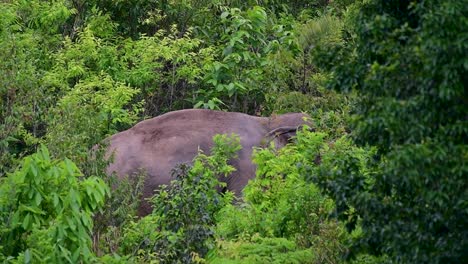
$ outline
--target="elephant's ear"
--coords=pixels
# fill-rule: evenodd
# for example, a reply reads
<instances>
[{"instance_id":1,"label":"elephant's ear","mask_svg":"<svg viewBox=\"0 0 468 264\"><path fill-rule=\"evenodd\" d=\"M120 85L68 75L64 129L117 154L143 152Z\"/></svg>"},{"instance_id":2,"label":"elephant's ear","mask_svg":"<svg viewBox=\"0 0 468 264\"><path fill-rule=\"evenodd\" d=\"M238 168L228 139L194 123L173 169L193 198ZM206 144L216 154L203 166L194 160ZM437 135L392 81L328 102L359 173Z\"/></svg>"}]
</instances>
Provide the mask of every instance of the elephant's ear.
<instances>
[{"instance_id":1,"label":"elephant's ear","mask_svg":"<svg viewBox=\"0 0 468 264\"><path fill-rule=\"evenodd\" d=\"M295 135L296 137L296 133L299 128L300 127L292 126L283 126L285 127L280 127L273 130L269 132L265 135L266 143L265 145L268 146L271 141L274 141L276 147L282 147L291 141L291 140Z\"/></svg>"}]
</instances>

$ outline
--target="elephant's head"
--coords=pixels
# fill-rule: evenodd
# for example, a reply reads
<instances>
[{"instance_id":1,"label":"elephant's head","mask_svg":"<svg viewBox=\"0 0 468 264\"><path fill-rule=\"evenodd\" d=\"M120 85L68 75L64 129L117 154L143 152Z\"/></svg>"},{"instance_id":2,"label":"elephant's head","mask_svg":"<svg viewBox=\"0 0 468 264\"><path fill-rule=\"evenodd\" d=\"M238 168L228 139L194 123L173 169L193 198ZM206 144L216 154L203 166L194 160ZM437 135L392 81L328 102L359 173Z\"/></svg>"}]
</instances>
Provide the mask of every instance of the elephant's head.
<instances>
[{"instance_id":1,"label":"elephant's head","mask_svg":"<svg viewBox=\"0 0 468 264\"><path fill-rule=\"evenodd\" d=\"M277 148L280 148L290 142L291 138L295 136L298 129L301 129L306 124L309 128L312 125L310 116L306 114L302 113L288 113L290 114L276 115L270 117L268 127L270 131L265 135L267 145L272 141L274 141Z\"/></svg>"}]
</instances>

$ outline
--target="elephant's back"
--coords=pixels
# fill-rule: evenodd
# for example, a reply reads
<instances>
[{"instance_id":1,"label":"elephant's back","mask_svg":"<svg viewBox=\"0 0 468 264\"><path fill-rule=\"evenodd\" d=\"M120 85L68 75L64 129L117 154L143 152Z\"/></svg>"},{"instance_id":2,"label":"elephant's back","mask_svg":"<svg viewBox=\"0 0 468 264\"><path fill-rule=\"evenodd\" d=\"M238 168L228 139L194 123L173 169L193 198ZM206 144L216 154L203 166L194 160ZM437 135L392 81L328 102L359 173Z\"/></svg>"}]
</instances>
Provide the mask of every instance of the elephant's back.
<instances>
[{"instance_id":1,"label":"elephant's back","mask_svg":"<svg viewBox=\"0 0 468 264\"><path fill-rule=\"evenodd\" d=\"M138 154L139 150L138 149L141 144L141 139L133 134L130 130L117 133L109 138L109 146L106 155L107 159L112 157L112 161L109 165L107 169L108 174L116 171L118 175L122 176L133 173L135 168L141 167L140 157Z\"/></svg>"},{"instance_id":2,"label":"elephant's back","mask_svg":"<svg viewBox=\"0 0 468 264\"><path fill-rule=\"evenodd\" d=\"M234 133L240 136L243 151L251 152L252 146L258 145L267 131L264 122L268 122L267 118L250 116L245 114L228 112L195 109L172 112L150 119L141 122L128 130L116 134L110 138L110 152L115 151L115 159L109 168L110 171L115 171L122 175L134 172L136 168L145 167L152 176L157 174L168 175L171 168L178 163L191 161L200 149L207 153L213 144L212 137L217 134L229 134Z\"/></svg>"},{"instance_id":3,"label":"elephant's back","mask_svg":"<svg viewBox=\"0 0 468 264\"><path fill-rule=\"evenodd\" d=\"M195 127L200 126L205 127L228 126L242 125L239 123L247 123L256 122L254 123L268 122L268 118L252 116L243 113L233 112L227 112L203 109L186 109L171 112L149 119L140 122L132 128L135 132L146 132L158 128L164 128L169 129L172 127L179 127L188 126Z\"/></svg>"},{"instance_id":4,"label":"elephant's back","mask_svg":"<svg viewBox=\"0 0 468 264\"><path fill-rule=\"evenodd\" d=\"M206 138L211 142L212 138L215 134L226 134L235 133L239 135L252 136L257 133L262 134L266 133L266 128L265 124L268 122L268 118L250 116L242 113L226 112L201 109L186 109L172 112L140 122L131 129L132 133L140 136L143 144L155 144L161 141L170 141L171 144L181 142Z\"/></svg>"}]
</instances>

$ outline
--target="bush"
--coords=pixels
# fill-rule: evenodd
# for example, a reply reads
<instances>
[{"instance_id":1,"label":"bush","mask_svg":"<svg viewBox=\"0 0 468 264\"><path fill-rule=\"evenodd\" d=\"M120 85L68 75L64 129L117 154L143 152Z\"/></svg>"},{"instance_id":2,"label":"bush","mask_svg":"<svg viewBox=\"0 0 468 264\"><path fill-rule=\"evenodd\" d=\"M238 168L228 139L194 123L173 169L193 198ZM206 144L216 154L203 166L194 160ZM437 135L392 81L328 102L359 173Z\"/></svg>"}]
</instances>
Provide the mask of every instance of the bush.
<instances>
[{"instance_id":1,"label":"bush","mask_svg":"<svg viewBox=\"0 0 468 264\"><path fill-rule=\"evenodd\" d=\"M217 190L218 185L223 185L218 181L219 177L226 176L234 170L233 166L228 165L228 161L235 156L240 147L238 136L216 135L214 139L214 146L211 150L211 157L201 153L195 158L192 168L183 163L172 171L174 179L169 187L161 187L152 199L154 210L151 214L143 218L137 223L133 222L125 229L125 233L122 238L122 253L136 256L136 260L141 262L156 261L163 263L185 263L200 262L210 249L214 247L214 216L224 205L232 200L232 195L228 194L223 197Z\"/></svg>"},{"instance_id":2,"label":"bush","mask_svg":"<svg viewBox=\"0 0 468 264\"><path fill-rule=\"evenodd\" d=\"M218 256L215 256L209 259L210 263L216 264L217 263L266 263L264 264L275 263L301 264L314 263L314 255L312 249L300 249L294 242L284 238L265 238L260 236L256 236L246 241L242 240L238 241L224 241L222 240L218 242Z\"/></svg>"},{"instance_id":3,"label":"bush","mask_svg":"<svg viewBox=\"0 0 468 264\"><path fill-rule=\"evenodd\" d=\"M254 260L257 256L260 261L267 261L260 255L256 255L255 251L262 252L265 248L263 238L292 243L291 254L302 254L307 251L313 252L314 258L308 263L320 263L324 260L331 261L338 261L341 255L345 250L343 242L345 238L342 226L334 220L327 219L333 208L333 201L321 193L315 185L306 182L304 176L307 172L303 169L309 166L317 167L316 159L325 145L325 134L310 132L306 128L298 133L296 145L289 145L277 151L273 148L257 150L254 155L254 160L258 165L256 178L250 181L244 190L244 202L237 206L233 205L228 205L221 210L217 217L217 235L221 245L235 245L239 243L242 250L249 247L258 247L254 250L246 251L254 254L248 257ZM217 255L224 258L233 257L239 257L227 252L225 248L218 248ZM252 239L256 237L261 239Z\"/></svg>"},{"instance_id":4,"label":"bush","mask_svg":"<svg viewBox=\"0 0 468 264\"><path fill-rule=\"evenodd\" d=\"M359 146L376 146L377 152L366 164L372 171L363 170L362 161L353 154L335 157L330 164L333 171L323 171L325 175L318 183L330 192L336 200L339 217L347 221L351 230L359 220L363 235L354 242L353 253L366 252L376 256L387 255L392 263L460 263L468 260L468 213L467 209L468 169L466 163L468 150L467 99L467 65L466 55L468 34L466 30L468 7L463 0L392 1L372 0L359 3L349 16L350 28L344 32L348 37L348 41L316 53L316 60L327 61L333 77L330 82L330 87L343 92L356 91L359 99L354 110L352 129L353 140ZM354 217L348 217L351 209Z\"/></svg>"},{"instance_id":5,"label":"bush","mask_svg":"<svg viewBox=\"0 0 468 264\"><path fill-rule=\"evenodd\" d=\"M32 263L67 263L88 262L95 258L91 248L91 234L93 226L92 216L94 212L100 209L104 202L104 198L109 195L109 189L102 180L96 177L80 180L81 173L73 162L67 159L60 161L51 159L47 148L42 146L37 153L23 159L20 168L0 181L0 260L5 261Z\"/></svg>"}]
</instances>

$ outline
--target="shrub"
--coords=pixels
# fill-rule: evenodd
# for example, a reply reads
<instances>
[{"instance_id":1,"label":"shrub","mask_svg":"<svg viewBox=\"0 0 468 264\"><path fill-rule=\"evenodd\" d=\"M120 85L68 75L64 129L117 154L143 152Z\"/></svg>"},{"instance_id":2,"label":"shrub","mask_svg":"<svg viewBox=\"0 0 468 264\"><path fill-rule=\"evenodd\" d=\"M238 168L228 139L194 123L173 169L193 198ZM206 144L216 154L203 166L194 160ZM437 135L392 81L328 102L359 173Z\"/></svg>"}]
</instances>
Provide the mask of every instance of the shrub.
<instances>
[{"instance_id":1,"label":"shrub","mask_svg":"<svg viewBox=\"0 0 468 264\"><path fill-rule=\"evenodd\" d=\"M86 179L79 179L81 173L73 162L67 159L60 161L51 159L47 149L43 145L37 153L24 158L19 169L0 180L0 260L30 263L66 263L89 262L94 258L91 248L91 234L93 226L92 216L94 212L101 208L104 202L104 198L109 195L109 189L101 179L96 177L90 177Z\"/></svg>"},{"instance_id":2,"label":"shrub","mask_svg":"<svg viewBox=\"0 0 468 264\"><path fill-rule=\"evenodd\" d=\"M240 138L236 136L216 135L214 139L214 146L211 150L211 157L201 153L194 159L192 168L186 164L181 164L173 170L174 181L167 187L161 187L152 199L154 210L151 214L143 218L137 223L131 222L122 238L123 244L122 253L135 255L138 261L147 262L152 260L164 263L184 263L199 262L214 245L214 215L227 203L232 199L232 195L222 196L217 190L217 186L222 184L218 181L219 177L226 176L234 170L233 166L228 165L228 161L235 156L240 147Z\"/></svg>"},{"instance_id":3,"label":"shrub","mask_svg":"<svg viewBox=\"0 0 468 264\"><path fill-rule=\"evenodd\" d=\"M393 263L460 263L468 260L468 213L467 209L468 171L466 164L468 150L467 99L467 68L466 52L468 48L466 31L468 8L465 0L440 1L393 1L371 0L358 4L359 10L350 14L349 20L348 41L316 53L316 58L328 61L333 77L330 82L330 87L343 92L357 91L359 100L354 110L355 115L351 124L353 139L358 146L376 146L378 150L366 166L373 168L371 183L366 171L362 170L361 161L352 155L335 157L329 168L335 168L332 173L324 171L326 175L319 184L330 192L336 200L339 216L346 220L351 228L361 219L362 236L355 241L352 253L365 252L378 256L387 255ZM352 207L355 217L349 219L349 211Z\"/></svg>"},{"instance_id":4,"label":"shrub","mask_svg":"<svg viewBox=\"0 0 468 264\"><path fill-rule=\"evenodd\" d=\"M232 241L218 241L219 255L213 257L209 259L210 263L233 263L276 263L301 264L314 263L314 252L310 249L300 249L294 242L284 238L266 238L259 236L255 236L248 240Z\"/></svg>"},{"instance_id":5,"label":"shrub","mask_svg":"<svg viewBox=\"0 0 468 264\"><path fill-rule=\"evenodd\" d=\"M252 261L258 257L259 261L268 261L261 256L265 248L262 238L269 239L292 242L291 254L302 254L306 251L314 252L314 258L308 263L321 263L325 259L338 262L340 256L345 250L343 243L345 237L340 224L327 218L333 209L333 201L321 193L315 185L306 182L304 176L307 172L303 169L309 166L317 167L316 159L325 144L325 134L310 132L306 128L298 133L296 145L288 145L278 151L274 148L257 150L254 155L254 160L258 165L256 178L250 181L244 190L244 202L237 206L233 205L228 205L221 210L217 217L217 235L221 245L239 242L243 251L247 247L258 247L254 250L246 251L252 253L249 257ZM216 253L217 256L239 258L221 247ZM251 239L259 236L262 239Z\"/></svg>"}]
</instances>

